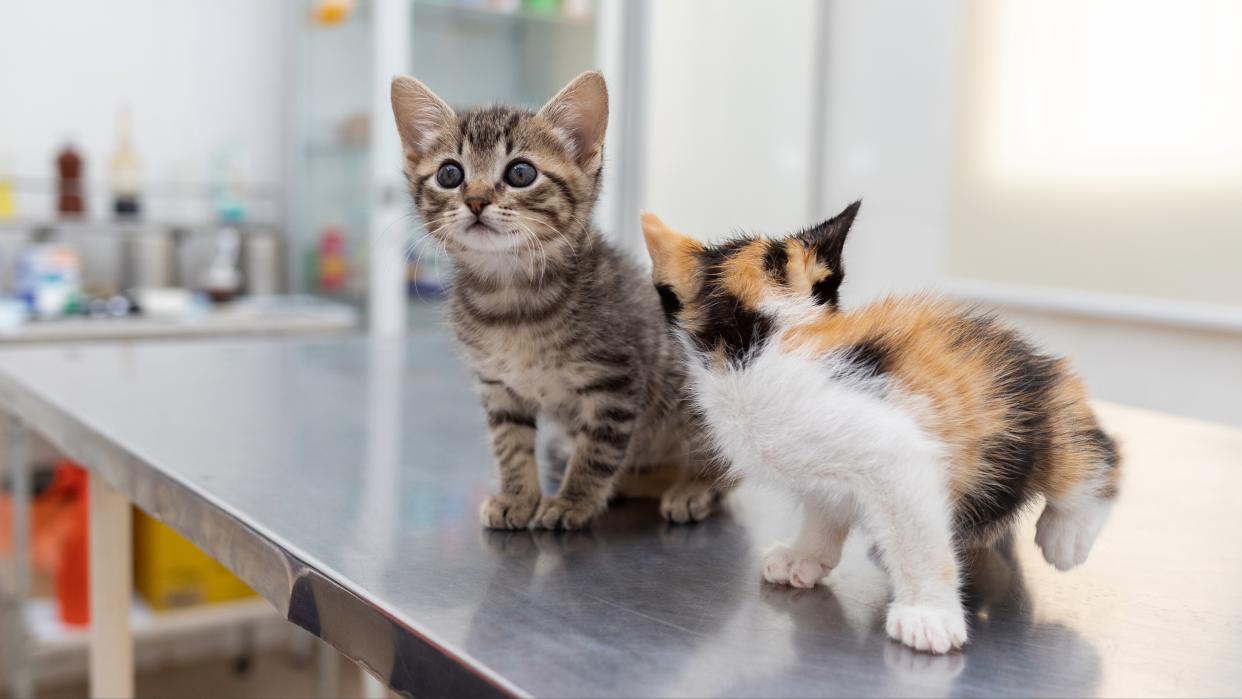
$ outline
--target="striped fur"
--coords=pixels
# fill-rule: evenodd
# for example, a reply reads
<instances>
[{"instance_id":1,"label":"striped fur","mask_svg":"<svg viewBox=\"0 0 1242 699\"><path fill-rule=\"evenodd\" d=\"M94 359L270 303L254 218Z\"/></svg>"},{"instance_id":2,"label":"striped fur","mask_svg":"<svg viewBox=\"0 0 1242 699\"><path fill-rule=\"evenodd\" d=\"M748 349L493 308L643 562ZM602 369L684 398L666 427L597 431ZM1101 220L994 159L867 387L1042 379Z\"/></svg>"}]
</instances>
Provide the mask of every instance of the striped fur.
<instances>
[{"instance_id":1,"label":"striped fur","mask_svg":"<svg viewBox=\"0 0 1242 699\"><path fill-rule=\"evenodd\" d=\"M992 542L1033 498L1042 495L1047 503L1036 530L1047 560L1063 570L1083 562L1118 490L1118 452L1112 439L1099 428L1081 384L1063 361L1038 353L1025 339L992 317L966 311L933 297L890 298L853 312L838 309L844 243L858 210L857 203L827 222L782 239L740 238L712 248L672 231L651 214L644 215L644 229L664 307L691 356L691 392L704 414L714 444L739 473L795 491L805 501L802 531L792 546L778 546L766 560L765 574L772 581L809 586L836 565L843 537L855 525L876 540L892 576L896 598L889 616L889 634L917 648L941 653L966 641L966 626L958 596L958 549Z\"/></svg>"},{"instance_id":2,"label":"striped fur","mask_svg":"<svg viewBox=\"0 0 1242 699\"><path fill-rule=\"evenodd\" d=\"M722 492L703 448L697 447L699 431L682 396L685 377L680 347L670 337L661 316L659 298L635 263L617 252L589 223L599 187L608 103L604 81L597 73L585 73L537 112L500 105L456 113L411 77L393 83L393 107L406 155L406 171L415 205L431 236L445 247L454 263L455 281L450 304L452 326L476 377L500 474L500 492L484 503L481 515L485 526L496 528L580 528L602 512L622 472L672 466L683 474L662 498L661 511L670 521L685 522L705 518ZM543 496L535 456L536 430L553 426L571 442L565 474L555 495ZM505 169L518 160L533 165L539 174L528 187L509 186ZM465 170L461 186L447 189L436 179L440 166L450 162ZM469 205L487 202L476 215Z\"/></svg>"}]
</instances>

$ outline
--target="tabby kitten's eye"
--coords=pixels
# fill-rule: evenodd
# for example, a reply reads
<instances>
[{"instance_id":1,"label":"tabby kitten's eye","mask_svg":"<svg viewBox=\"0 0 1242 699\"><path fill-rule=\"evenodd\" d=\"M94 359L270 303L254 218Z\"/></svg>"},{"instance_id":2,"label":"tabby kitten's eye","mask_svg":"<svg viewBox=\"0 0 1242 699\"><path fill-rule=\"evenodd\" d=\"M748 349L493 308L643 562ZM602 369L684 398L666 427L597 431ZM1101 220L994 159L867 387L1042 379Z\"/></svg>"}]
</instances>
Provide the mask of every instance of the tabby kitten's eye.
<instances>
[{"instance_id":1,"label":"tabby kitten's eye","mask_svg":"<svg viewBox=\"0 0 1242 699\"><path fill-rule=\"evenodd\" d=\"M505 173L505 180L510 186L517 187L526 187L533 183L536 177L537 172L534 166L528 162L522 161L517 161L509 165Z\"/></svg>"},{"instance_id":2,"label":"tabby kitten's eye","mask_svg":"<svg viewBox=\"0 0 1242 699\"><path fill-rule=\"evenodd\" d=\"M437 183L442 187L448 189L453 189L459 186L464 179L464 173L460 165L450 161L441 165L436 175Z\"/></svg>"}]
</instances>

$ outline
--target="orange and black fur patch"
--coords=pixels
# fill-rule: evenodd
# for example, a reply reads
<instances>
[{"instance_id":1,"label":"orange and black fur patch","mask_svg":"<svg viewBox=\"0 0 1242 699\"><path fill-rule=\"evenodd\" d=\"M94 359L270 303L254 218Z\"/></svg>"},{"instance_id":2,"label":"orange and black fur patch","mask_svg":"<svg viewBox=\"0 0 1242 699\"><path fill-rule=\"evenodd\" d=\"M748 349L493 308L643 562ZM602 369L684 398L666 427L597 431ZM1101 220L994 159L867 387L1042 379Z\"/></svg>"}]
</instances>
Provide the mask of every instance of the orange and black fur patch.
<instances>
[{"instance_id":1,"label":"orange and black fur patch","mask_svg":"<svg viewBox=\"0 0 1242 699\"><path fill-rule=\"evenodd\" d=\"M654 278L667 314L694 355L717 371L740 370L764 349L846 361L855 377L879 380L871 383L909 405L923 430L936 437L947 449L947 468L956 534L966 540L990 540L1034 495L1043 494L1051 501L1077 494L1107 499L1117 494L1119 456L1115 441L1100 428L1088 403L1083 383L1070 371L1066 362L1038 352L1025 338L998 320L930 296L889 298L852 312L839 309L839 288L844 278L841 249L858 209L857 202L840 215L816 227L776 240L748 237L709 247L671 230L651 214L644 215L644 230L654 263Z\"/></svg>"}]
</instances>

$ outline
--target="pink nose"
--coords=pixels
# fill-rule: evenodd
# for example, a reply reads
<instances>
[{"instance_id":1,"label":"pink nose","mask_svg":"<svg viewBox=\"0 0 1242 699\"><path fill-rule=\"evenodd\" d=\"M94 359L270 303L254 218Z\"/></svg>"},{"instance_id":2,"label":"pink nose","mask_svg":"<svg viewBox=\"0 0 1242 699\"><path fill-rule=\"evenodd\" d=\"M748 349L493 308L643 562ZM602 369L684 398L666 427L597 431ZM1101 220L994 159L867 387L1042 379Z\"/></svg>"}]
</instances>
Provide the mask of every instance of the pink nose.
<instances>
[{"instance_id":1,"label":"pink nose","mask_svg":"<svg viewBox=\"0 0 1242 699\"><path fill-rule=\"evenodd\" d=\"M470 196L465 199L465 203L470 210L476 217L480 215L485 207L489 205L490 201L483 197L477 196Z\"/></svg>"}]
</instances>

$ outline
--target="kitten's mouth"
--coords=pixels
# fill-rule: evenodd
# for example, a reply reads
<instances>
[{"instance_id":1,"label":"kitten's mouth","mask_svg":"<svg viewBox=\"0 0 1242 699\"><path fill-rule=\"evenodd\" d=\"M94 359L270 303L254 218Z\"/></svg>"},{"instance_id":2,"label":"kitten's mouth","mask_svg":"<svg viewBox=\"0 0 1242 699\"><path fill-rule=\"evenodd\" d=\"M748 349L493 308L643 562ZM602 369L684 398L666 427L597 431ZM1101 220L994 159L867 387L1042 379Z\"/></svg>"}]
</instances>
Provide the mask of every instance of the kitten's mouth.
<instances>
[{"instance_id":1,"label":"kitten's mouth","mask_svg":"<svg viewBox=\"0 0 1242 699\"><path fill-rule=\"evenodd\" d=\"M515 237L511 235L504 235L502 230L495 228L479 219L460 230L460 235L455 236L457 243L467 250L475 253L488 254L507 254L511 252L515 243Z\"/></svg>"}]
</instances>

